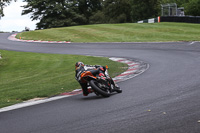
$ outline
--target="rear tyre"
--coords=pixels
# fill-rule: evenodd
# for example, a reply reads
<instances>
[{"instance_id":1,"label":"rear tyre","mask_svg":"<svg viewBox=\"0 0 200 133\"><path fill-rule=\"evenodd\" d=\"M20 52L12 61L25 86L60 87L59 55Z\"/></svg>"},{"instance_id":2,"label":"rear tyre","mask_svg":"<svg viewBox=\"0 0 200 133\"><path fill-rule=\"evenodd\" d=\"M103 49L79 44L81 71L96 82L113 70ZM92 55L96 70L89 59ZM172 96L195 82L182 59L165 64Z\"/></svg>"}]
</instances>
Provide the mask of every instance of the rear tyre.
<instances>
[{"instance_id":1,"label":"rear tyre","mask_svg":"<svg viewBox=\"0 0 200 133\"><path fill-rule=\"evenodd\" d=\"M98 85L98 82L94 80L92 80L89 82L94 91L96 91L96 92L104 97L109 97L110 95L110 91L109 90L105 90L105 91L101 89Z\"/></svg>"}]
</instances>

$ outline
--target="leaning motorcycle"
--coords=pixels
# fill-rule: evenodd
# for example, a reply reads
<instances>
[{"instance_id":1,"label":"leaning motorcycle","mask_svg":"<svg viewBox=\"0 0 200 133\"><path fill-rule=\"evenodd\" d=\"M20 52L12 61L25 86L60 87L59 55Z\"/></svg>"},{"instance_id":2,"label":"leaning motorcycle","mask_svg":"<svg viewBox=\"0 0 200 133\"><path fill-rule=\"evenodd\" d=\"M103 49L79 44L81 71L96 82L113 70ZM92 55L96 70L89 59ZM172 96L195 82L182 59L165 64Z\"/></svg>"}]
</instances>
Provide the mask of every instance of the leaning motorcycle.
<instances>
[{"instance_id":1,"label":"leaning motorcycle","mask_svg":"<svg viewBox=\"0 0 200 133\"><path fill-rule=\"evenodd\" d=\"M81 82L87 83L88 86L87 87L92 89L94 93L98 96L100 95L104 97L109 97L113 92L122 93L122 91L119 86L115 84L111 77L109 76L108 71L108 67L106 66L105 74L101 73L100 74L95 71L91 70L85 71L81 74L80 78Z\"/></svg>"}]
</instances>

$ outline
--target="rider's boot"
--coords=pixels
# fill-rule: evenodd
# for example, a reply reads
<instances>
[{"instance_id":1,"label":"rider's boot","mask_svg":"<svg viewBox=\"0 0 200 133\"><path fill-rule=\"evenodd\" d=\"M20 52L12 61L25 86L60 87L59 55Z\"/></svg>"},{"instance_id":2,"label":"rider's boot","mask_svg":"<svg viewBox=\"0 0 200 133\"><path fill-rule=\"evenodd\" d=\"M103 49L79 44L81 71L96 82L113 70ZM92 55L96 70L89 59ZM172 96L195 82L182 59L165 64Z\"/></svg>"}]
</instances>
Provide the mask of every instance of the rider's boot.
<instances>
[{"instance_id":1,"label":"rider's boot","mask_svg":"<svg viewBox=\"0 0 200 133\"><path fill-rule=\"evenodd\" d=\"M94 92L90 86L88 89L89 94L90 93L93 93Z\"/></svg>"},{"instance_id":2,"label":"rider's boot","mask_svg":"<svg viewBox=\"0 0 200 133\"><path fill-rule=\"evenodd\" d=\"M88 93L87 89L83 89L82 87L83 94L84 96L88 96L89 92Z\"/></svg>"}]
</instances>

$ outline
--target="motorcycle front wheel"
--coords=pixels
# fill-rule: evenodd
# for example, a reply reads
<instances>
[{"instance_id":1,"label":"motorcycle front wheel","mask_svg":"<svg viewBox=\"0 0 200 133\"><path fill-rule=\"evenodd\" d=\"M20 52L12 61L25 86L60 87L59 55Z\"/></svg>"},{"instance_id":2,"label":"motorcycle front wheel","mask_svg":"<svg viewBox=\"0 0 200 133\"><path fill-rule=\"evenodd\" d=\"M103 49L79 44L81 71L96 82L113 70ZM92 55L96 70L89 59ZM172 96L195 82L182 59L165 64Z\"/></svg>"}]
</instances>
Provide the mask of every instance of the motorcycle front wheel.
<instances>
[{"instance_id":1,"label":"motorcycle front wheel","mask_svg":"<svg viewBox=\"0 0 200 133\"><path fill-rule=\"evenodd\" d=\"M104 90L99 87L99 83L95 80L91 80L90 82L89 80L89 83L93 89L95 91L99 94L103 96L104 97L109 97L110 95L110 91L106 89Z\"/></svg>"}]
</instances>

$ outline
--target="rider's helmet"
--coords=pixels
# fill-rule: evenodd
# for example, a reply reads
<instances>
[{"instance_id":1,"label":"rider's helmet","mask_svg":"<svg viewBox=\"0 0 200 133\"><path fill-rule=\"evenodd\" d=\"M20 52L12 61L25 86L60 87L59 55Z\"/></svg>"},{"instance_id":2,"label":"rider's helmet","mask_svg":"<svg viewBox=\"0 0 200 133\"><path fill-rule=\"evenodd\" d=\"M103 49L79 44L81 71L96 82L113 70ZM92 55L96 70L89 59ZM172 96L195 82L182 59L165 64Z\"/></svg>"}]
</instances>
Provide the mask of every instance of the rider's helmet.
<instances>
[{"instance_id":1,"label":"rider's helmet","mask_svg":"<svg viewBox=\"0 0 200 133\"><path fill-rule=\"evenodd\" d=\"M75 65L75 69L77 69L81 67L82 66L84 66L84 63L82 62L77 62Z\"/></svg>"}]
</instances>

